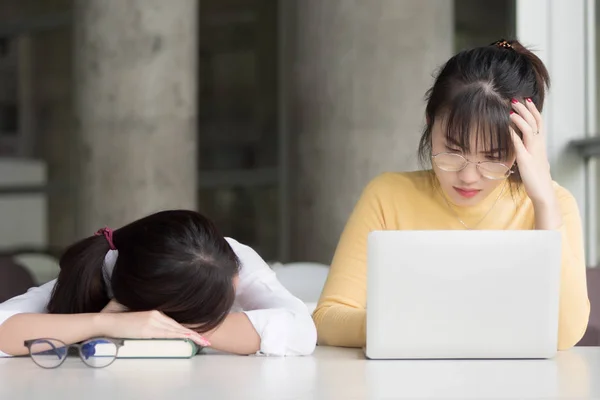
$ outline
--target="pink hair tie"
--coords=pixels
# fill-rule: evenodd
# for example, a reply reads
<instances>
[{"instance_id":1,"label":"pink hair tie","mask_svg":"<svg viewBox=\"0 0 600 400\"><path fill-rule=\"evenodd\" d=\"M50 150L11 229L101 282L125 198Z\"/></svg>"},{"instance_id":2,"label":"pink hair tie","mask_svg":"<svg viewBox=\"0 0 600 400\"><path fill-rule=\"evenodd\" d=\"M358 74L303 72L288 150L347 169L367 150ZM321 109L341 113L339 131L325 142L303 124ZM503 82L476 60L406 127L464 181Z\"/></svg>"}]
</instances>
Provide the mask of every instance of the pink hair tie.
<instances>
[{"instance_id":1,"label":"pink hair tie","mask_svg":"<svg viewBox=\"0 0 600 400\"><path fill-rule=\"evenodd\" d=\"M101 229L100 229L94 234L97 236L103 235L107 241L111 250L117 250L114 244L113 239L113 232L110 228L106 227Z\"/></svg>"}]
</instances>

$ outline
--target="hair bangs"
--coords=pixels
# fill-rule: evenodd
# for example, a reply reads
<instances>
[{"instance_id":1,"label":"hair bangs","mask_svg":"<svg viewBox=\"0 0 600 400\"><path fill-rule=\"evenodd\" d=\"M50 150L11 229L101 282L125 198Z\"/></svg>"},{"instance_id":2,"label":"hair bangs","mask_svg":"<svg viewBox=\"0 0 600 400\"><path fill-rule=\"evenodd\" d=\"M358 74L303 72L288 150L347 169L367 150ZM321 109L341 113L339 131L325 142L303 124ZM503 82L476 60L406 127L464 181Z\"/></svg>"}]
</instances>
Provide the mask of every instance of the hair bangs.
<instances>
[{"instance_id":1,"label":"hair bangs","mask_svg":"<svg viewBox=\"0 0 600 400\"><path fill-rule=\"evenodd\" d=\"M512 157L514 152L510 132L510 105L487 89L482 85L469 85L450 100L444 107L447 111L443 118L444 133L447 146L459 149L466 154L477 153L484 153L488 157L500 160L506 160Z\"/></svg>"}]
</instances>

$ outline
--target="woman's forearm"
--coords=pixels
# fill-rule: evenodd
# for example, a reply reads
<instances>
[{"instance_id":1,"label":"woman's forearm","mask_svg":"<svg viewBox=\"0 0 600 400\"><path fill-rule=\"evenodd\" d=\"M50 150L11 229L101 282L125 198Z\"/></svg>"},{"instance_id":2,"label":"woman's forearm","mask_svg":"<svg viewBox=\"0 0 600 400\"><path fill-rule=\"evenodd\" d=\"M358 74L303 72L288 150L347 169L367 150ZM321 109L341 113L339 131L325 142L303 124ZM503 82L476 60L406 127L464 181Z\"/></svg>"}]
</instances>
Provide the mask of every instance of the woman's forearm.
<instances>
[{"instance_id":1,"label":"woman's forearm","mask_svg":"<svg viewBox=\"0 0 600 400\"><path fill-rule=\"evenodd\" d=\"M555 198L550 198L547 202L534 204L535 226L535 229L540 230L552 230L559 229L562 224L562 217L560 208L558 202Z\"/></svg>"},{"instance_id":2,"label":"woman's forearm","mask_svg":"<svg viewBox=\"0 0 600 400\"><path fill-rule=\"evenodd\" d=\"M260 348L261 338L248 318L245 313L231 313L219 327L212 332L203 334L211 343L211 348L225 352L237 354L247 355L256 353Z\"/></svg>"},{"instance_id":3,"label":"woman's forearm","mask_svg":"<svg viewBox=\"0 0 600 400\"><path fill-rule=\"evenodd\" d=\"M102 318L101 314L94 313L86 314L30 314L25 313L15 315L7 319L0 327L0 351L10 355L27 355L28 351L23 342L27 340L42 338L58 339L67 344L71 344L97 336L103 335Z\"/></svg>"}]
</instances>

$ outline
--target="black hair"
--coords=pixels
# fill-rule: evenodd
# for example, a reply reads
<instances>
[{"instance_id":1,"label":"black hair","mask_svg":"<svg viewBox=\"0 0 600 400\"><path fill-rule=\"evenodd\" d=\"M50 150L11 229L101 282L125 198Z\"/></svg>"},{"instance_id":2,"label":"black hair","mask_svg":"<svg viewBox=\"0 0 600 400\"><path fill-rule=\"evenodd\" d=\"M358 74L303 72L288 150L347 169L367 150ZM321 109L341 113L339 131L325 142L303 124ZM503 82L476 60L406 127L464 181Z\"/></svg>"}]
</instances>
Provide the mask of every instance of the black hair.
<instances>
[{"instance_id":1,"label":"black hair","mask_svg":"<svg viewBox=\"0 0 600 400\"><path fill-rule=\"evenodd\" d=\"M235 297L234 279L240 268L239 260L230 246L211 221L197 212L185 210L170 210L156 213L131 223L113 232L112 240L118 252L118 257L110 279L110 284L115 300L132 311L159 310L180 323L200 326L199 331L204 332L214 329L224 320L233 305ZM47 308L49 313L65 314L99 312L110 301L103 277L104 259L110 248L109 240L102 235L88 237L70 246L60 259L60 272Z\"/></svg>"},{"instance_id":2,"label":"black hair","mask_svg":"<svg viewBox=\"0 0 600 400\"><path fill-rule=\"evenodd\" d=\"M462 51L451 58L443 65L432 86L426 94L426 124L419 143L418 154L422 165L429 165L431 160L432 130L435 121L439 119L443 121L447 140L466 152L470 150L472 132L477 132L476 142L477 147L490 151L494 150L498 158L505 159L512 157L514 151L509 132L510 120L511 100L516 99L522 102L527 98L531 98L538 110L542 111L546 91L550 86L549 74L542 61L535 55L516 40L501 40L490 45ZM521 178L518 169L509 178L512 184L520 184Z\"/></svg>"}]
</instances>

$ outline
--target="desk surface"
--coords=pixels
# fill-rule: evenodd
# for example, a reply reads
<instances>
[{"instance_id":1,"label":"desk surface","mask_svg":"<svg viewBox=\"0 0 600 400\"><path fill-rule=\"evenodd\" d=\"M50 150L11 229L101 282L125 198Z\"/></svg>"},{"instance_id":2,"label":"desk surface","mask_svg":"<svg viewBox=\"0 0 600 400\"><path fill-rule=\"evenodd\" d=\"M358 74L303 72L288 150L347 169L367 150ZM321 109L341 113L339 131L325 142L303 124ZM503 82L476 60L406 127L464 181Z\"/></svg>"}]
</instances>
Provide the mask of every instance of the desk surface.
<instances>
[{"instance_id":1,"label":"desk surface","mask_svg":"<svg viewBox=\"0 0 600 400\"><path fill-rule=\"evenodd\" d=\"M520 399L600 399L600 347L581 347L560 353L552 360L488 360L366 361L361 350L319 347L313 356L281 358L204 354L189 360L117 360L109 367L102 369L87 368L77 357L69 358L59 369L45 370L38 367L28 358L0 359L0 399L29 399L60 400L80 398L92 399L359 399L403 398Z\"/></svg>"}]
</instances>

